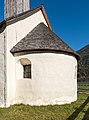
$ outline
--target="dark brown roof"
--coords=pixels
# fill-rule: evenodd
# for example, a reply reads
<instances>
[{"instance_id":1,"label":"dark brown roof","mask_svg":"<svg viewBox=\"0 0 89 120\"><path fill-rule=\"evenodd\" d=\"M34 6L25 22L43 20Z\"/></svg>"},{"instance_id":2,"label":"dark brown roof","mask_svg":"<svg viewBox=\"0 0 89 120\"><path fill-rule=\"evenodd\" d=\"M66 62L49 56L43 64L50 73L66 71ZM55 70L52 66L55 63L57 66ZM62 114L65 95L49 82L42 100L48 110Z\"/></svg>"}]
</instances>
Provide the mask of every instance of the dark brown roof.
<instances>
[{"instance_id":1,"label":"dark brown roof","mask_svg":"<svg viewBox=\"0 0 89 120\"><path fill-rule=\"evenodd\" d=\"M25 19L25 18L30 16L34 14L40 10L41 10L45 19L47 23L49 28L52 30L51 26L45 11L43 6L41 5L33 9L26 12L24 12L16 16L13 16L5 20L0 23L0 27L2 24L10 25L21 20Z\"/></svg>"},{"instance_id":2,"label":"dark brown roof","mask_svg":"<svg viewBox=\"0 0 89 120\"><path fill-rule=\"evenodd\" d=\"M50 50L55 51L53 50L57 51L61 51L67 53L69 53L76 56L78 59L78 54L75 52L65 43L52 31L45 25L43 24L45 23L41 23L35 27L31 32L28 32L30 33L19 42L11 49L11 53L23 52L25 51L40 50Z\"/></svg>"}]
</instances>

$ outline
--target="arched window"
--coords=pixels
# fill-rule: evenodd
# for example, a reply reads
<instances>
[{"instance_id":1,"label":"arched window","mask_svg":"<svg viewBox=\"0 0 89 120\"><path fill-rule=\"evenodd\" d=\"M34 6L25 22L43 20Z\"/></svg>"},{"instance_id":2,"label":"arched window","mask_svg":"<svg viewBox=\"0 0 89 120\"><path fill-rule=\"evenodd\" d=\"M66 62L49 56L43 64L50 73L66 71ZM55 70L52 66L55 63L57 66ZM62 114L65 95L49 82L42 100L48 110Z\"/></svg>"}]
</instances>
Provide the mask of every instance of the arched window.
<instances>
[{"instance_id":1,"label":"arched window","mask_svg":"<svg viewBox=\"0 0 89 120\"><path fill-rule=\"evenodd\" d=\"M31 75L32 77L31 72L31 61L30 60L26 58L22 58L21 60L20 58L20 62L23 67L23 78L30 78L31 80Z\"/></svg>"}]
</instances>

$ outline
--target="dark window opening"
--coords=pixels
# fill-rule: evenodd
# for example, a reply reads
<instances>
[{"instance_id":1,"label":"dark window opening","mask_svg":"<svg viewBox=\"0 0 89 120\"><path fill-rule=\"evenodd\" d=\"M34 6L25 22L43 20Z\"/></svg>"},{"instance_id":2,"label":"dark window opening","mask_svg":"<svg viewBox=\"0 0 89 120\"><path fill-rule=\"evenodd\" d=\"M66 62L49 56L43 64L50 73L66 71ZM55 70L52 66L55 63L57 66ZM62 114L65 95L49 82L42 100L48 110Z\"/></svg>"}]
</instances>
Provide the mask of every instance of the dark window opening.
<instances>
[{"instance_id":1,"label":"dark window opening","mask_svg":"<svg viewBox=\"0 0 89 120\"><path fill-rule=\"evenodd\" d=\"M23 77L26 78L31 78L31 64L29 65L23 65L23 73L24 71Z\"/></svg>"}]
</instances>

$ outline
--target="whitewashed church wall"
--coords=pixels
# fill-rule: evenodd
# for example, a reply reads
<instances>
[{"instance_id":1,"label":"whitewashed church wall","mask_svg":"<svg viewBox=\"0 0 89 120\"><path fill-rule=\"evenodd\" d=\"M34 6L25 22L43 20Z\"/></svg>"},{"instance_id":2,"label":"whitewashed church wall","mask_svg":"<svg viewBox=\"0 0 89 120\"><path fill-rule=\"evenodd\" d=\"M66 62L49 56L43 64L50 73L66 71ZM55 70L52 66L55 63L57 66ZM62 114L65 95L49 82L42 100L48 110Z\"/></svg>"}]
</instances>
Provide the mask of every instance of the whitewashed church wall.
<instances>
[{"instance_id":1,"label":"whitewashed church wall","mask_svg":"<svg viewBox=\"0 0 89 120\"><path fill-rule=\"evenodd\" d=\"M2 33L0 30L1 34L0 32L0 107L4 107L5 105L6 95L5 88L6 90L5 86L6 87L5 83L6 77L5 79L6 74L5 65L5 29Z\"/></svg>"},{"instance_id":2,"label":"whitewashed church wall","mask_svg":"<svg viewBox=\"0 0 89 120\"><path fill-rule=\"evenodd\" d=\"M18 74L16 74L16 85L15 100L16 104L21 103L33 105L37 105L60 104L70 103L77 100L77 76L75 76L75 73L77 73L77 69L75 69L77 65L77 60L72 56L70 56L62 54L46 53L42 53L44 54L33 54L25 55L20 57L16 57L16 61L18 64L19 59L24 58L26 58L30 60L32 64L32 70L31 68L32 74L32 78L30 79L22 79L23 70L19 70L19 76L18 78ZM16 68L16 72L19 68L19 67L18 65Z\"/></svg>"},{"instance_id":3,"label":"whitewashed church wall","mask_svg":"<svg viewBox=\"0 0 89 120\"><path fill-rule=\"evenodd\" d=\"M15 23L8 26L7 27L8 39L12 41L10 42L13 43L10 45L12 49L12 44L13 44L14 45L27 35L30 31L40 23L43 22L46 26L47 24L41 11L42 10L39 11L33 15L31 15L31 16L26 18L23 20L21 20Z\"/></svg>"},{"instance_id":4,"label":"whitewashed church wall","mask_svg":"<svg viewBox=\"0 0 89 120\"><path fill-rule=\"evenodd\" d=\"M8 68L7 75L7 106L11 105L9 104L13 104L15 103L14 98L15 100L15 89L16 75L15 71L16 67L15 64L15 60L14 56L10 53L10 51L14 45L27 35L29 32L41 22L42 22L47 25L46 21L45 20L41 11L41 10L39 11L33 15L17 22L8 26L7 26L6 30L7 28L7 70Z\"/></svg>"}]
</instances>

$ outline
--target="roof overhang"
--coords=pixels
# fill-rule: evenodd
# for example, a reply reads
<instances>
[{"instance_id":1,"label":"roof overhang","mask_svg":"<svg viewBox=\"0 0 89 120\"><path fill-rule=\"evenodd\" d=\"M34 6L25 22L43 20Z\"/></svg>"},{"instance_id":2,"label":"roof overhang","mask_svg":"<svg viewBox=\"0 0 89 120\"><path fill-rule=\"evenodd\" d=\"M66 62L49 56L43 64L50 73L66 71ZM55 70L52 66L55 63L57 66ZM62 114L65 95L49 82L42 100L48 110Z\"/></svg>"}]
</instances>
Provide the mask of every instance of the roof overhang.
<instances>
[{"instance_id":1,"label":"roof overhang","mask_svg":"<svg viewBox=\"0 0 89 120\"><path fill-rule=\"evenodd\" d=\"M76 51L75 53L73 52L69 52L60 50L56 50L44 49L34 49L32 50L26 50L22 51L10 52L14 55L12 56L16 56L14 57L22 55L30 54L43 53L52 53L59 54L63 54L71 56L73 56L78 60L76 61L80 61L80 57L78 53L77 55Z\"/></svg>"},{"instance_id":2,"label":"roof overhang","mask_svg":"<svg viewBox=\"0 0 89 120\"><path fill-rule=\"evenodd\" d=\"M0 23L0 26L4 24L9 25L10 25L24 19L32 15L41 10L45 20L46 20L48 26L52 31L52 28L49 21L46 13L44 9L43 5L40 6L33 9L20 14L16 16L11 17L5 20Z\"/></svg>"}]
</instances>

